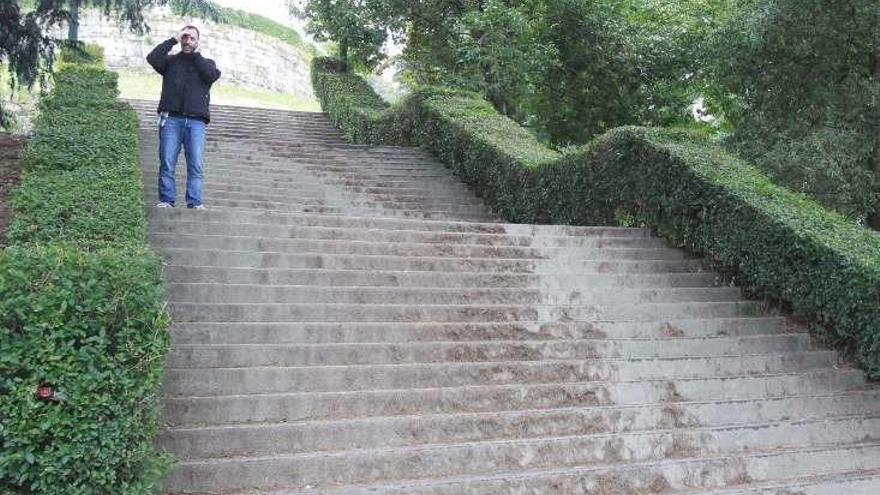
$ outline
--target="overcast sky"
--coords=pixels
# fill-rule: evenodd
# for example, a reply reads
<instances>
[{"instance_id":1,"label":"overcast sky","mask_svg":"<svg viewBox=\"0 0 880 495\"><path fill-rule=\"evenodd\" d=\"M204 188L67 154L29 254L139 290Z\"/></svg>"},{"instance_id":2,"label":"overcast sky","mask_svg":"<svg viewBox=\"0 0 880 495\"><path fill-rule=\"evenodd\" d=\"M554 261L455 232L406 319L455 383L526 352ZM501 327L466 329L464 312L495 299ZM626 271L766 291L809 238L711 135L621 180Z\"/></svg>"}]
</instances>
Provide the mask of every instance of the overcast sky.
<instances>
[{"instance_id":1,"label":"overcast sky","mask_svg":"<svg viewBox=\"0 0 880 495\"><path fill-rule=\"evenodd\" d=\"M220 5L258 14L281 23L300 28L303 23L289 14L286 0L212 0L216 3Z\"/></svg>"}]
</instances>

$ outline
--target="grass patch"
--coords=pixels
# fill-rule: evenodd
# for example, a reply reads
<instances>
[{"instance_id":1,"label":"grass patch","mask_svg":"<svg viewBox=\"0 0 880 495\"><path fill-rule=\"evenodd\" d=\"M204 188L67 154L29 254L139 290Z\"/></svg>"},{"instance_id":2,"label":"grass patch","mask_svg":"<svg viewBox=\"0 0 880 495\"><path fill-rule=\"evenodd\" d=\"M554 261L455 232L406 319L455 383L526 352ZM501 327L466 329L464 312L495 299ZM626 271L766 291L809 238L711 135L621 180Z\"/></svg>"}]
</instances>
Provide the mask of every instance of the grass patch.
<instances>
[{"instance_id":1,"label":"grass patch","mask_svg":"<svg viewBox=\"0 0 880 495\"><path fill-rule=\"evenodd\" d=\"M298 111L321 112L320 103L315 99L310 99L288 94L249 88L245 88L222 82L218 82L212 87L211 96L211 104L241 106ZM121 70L116 72L119 76L119 90L121 98L158 100L161 90L161 75L142 71Z\"/></svg>"}]
</instances>

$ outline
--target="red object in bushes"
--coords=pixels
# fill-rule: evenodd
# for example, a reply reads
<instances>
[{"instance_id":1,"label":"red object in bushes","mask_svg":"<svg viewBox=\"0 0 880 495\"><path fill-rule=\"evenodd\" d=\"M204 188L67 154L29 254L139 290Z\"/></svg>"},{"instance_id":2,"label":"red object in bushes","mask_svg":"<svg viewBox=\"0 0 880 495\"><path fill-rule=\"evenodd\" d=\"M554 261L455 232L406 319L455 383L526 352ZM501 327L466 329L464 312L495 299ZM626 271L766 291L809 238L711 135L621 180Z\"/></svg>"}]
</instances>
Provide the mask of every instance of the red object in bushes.
<instances>
[{"instance_id":1,"label":"red object in bushes","mask_svg":"<svg viewBox=\"0 0 880 495\"><path fill-rule=\"evenodd\" d=\"M39 385L36 391L36 395L38 399L46 401L50 401L54 399L55 395L55 391L54 388L48 385Z\"/></svg>"}]
</instances>

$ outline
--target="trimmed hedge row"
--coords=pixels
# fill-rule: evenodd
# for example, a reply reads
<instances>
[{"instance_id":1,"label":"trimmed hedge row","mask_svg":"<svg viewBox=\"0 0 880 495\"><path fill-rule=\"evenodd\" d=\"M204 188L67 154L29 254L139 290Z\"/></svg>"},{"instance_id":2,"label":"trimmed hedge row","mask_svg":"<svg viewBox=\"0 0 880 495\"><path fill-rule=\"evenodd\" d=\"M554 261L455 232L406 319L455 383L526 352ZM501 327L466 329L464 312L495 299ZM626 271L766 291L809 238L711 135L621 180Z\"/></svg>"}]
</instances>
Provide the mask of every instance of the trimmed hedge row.
<instances>
[{"instance_id":1,"label":"trimmed hedge row","mask_svg":"<svg viewBox=\"0 0 880 495\"><path fill-rule=\"evenodd\" d=\"M106 247L144 247L146 240L146 220L143 210L143 191L139 161L138 124L136 113L128 104L117 101L116 74L94 66L69 65L56 75L56 86L51 96L41 101L41 113L35 123L37 131L24 152L25 180L11 203L15 214L9 229L9 239L13 244L30 243L66 242L88 250Z\"/></svg>"},{"instance_id":2,"label":"trimmed hedge row","mask_svg":"<svg viewBox=\"0 0 880 495\"><path fill-rule=\"evenodd\" d=\"M129 106L116 101L116 75L95 66L67 65L56 74L54 93L42 101L35 133L25 152L25 179L13 199L13 219L9 234L10 245L0 255L0 493L80 495L152 493L169 466L169 459L154 449L160 409L159 395L164 359L170 344L160 261L146 246L146 221L143 204L136 115ZM36 396L37 386L49 385L59 392L58 400L43 401Z\"/></svg>"},{"instance_id":3,"label":"trimmed hedge row","mask_svg":"<svg viewBox=\"0 0 880 495\"><path fill-rule=\"evenodd\" d=\"M671 241L717 263L719 268L736 274L740 285L756 296L773 298L789 304L795 313L814 322L831 340L855 351L869 375L880 378L880 235L857 226L805 197L772 184L758 169L703 141L681 132L629 126L612 130L586 146L561 154L549 149L514 122L502 116L478 95L434 88L418 90L395 108L385 104L360 77L344 71L338 60L316 58L311 66L314 88L326 112L350 139L364 143L422 146L439 158L477 192L495 211L514 222L548 222L588 225L646 225Z\"/></svg>"}]
</instances>

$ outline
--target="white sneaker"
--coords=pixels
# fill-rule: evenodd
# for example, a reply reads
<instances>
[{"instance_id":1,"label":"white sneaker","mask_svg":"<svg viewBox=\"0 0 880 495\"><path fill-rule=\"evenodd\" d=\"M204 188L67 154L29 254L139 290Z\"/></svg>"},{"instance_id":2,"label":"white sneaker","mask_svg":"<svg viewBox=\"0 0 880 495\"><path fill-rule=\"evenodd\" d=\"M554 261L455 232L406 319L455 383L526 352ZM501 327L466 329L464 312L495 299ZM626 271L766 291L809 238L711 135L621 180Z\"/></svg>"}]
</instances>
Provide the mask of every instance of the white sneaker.
<instances>
[{"instance_id":1,"label":"white sneaker","mask_svg":"<svg viewBox=\"0 0 880 495\"><path fill-rule=\"evenodd\" d=\"M156 207L161 208L173 208L173 205L167 202L160 202L156 204Z\"/></svg>"},{"instance_id":2,"label":"white sneaker","mask_svg":"<svg viewBox=\"0 0 880 495\"><path fill-rule=\"evenodd\" d=\"M195 205L197 206L193 206L192 209L199 210L204 210L207 208L203 205Z\"/></svg>"}]
</instances>

